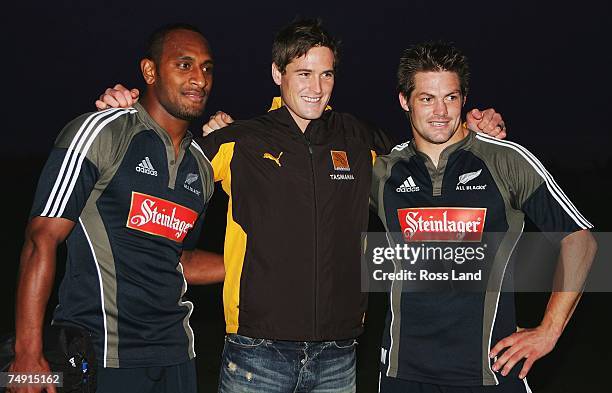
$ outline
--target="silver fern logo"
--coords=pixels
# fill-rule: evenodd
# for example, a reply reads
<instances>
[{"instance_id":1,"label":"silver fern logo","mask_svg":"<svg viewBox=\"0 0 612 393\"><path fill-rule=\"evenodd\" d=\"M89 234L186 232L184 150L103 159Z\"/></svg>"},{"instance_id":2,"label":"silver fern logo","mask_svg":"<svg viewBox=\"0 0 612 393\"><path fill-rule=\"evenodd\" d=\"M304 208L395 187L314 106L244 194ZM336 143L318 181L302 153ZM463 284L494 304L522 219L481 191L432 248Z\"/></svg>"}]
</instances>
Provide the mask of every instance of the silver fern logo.
<instances>
[{"instance_id":1,"label":"silver fern logo","mask_svg":"<svg viewBox=\"0 0 612 393\"><path fill-rule=\"evenodd\" d=\"M190 185L198 179L198 175L194 173L189 173L186 178L185 183L186 183Z\"/></svg>"},{"instance_id":2,"label":"silver fern logo","mask_svg":"<svg viewBox=\"0 0 612 393\"><path fill-rule=\"evenodd\" d=\"M459 176L458 181L456 188L457 191L465 191L482 190L486 190L486 184L478 185L467 185L467 183L479 177L482 172L482 168L480 170L463 174Z\"/></svg>"},{"instance_id":3,"label":"silver fern logo","mask_svg":"<svg viewBox=\"0 0 612 393\"><path fill-rule=\"evenodd\" d=\"M189 173L187 176L184 184L183 187L189 191L199 196L200 196L201 192L201 191L193 187L196 187L191 185L199 178L198 174L194 173Z\"/></svg>"},{"instance_id":4,"label":"silver fern logo","mask_svg":"<svg viewBox=\"0 0 612 393\"><path fill-rule=\"evenodd\" d=\"M463 185L476 178L481 174L482 170L481 168L480 170L473 172L469 172L459 176L459 181L457 185Z\"/></svg>"}]
</instances>

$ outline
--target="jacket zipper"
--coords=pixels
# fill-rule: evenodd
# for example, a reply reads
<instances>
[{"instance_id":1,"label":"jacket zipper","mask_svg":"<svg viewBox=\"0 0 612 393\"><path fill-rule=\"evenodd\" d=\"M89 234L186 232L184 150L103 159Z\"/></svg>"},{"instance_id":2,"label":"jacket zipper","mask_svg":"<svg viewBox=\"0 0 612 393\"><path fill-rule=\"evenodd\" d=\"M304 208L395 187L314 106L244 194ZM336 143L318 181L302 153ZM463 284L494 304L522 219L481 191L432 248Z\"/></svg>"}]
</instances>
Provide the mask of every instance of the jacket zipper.
<instances>
[{"instance_id":1,"label":"jacket zipper","mask_svg":"<svg viewBox=\"0 0 612 393\"><path fill-rule=\"evenodd\" d=\"M313 284L314 292L314 315L313 322L314 338L318 338L317 327L317 316L318 294L318 262L317 264L318 256L318 221L317 219L316 180L313 157L313 151L310 142L306 137L304 133L303 135L309 152L311 170L313 191L314 221L314 286Z\"/></svg>"}]
</instances>

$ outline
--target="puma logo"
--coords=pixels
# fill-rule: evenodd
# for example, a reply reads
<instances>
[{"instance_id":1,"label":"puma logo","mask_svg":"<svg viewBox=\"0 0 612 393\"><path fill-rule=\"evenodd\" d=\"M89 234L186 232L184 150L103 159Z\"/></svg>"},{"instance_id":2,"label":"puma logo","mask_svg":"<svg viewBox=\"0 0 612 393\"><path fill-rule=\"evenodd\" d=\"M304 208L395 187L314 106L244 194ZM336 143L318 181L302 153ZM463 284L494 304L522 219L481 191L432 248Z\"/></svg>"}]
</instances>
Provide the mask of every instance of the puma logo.
<instances>
[{"instance_id":1,"label":"puma logo","mask_svg":"<svg viewBox=\"0 0 612 393\"><path fill-rule=\"evenodd\" d=\"M269 159L273 161L280 167L282 166L280 162L280 159L283 153L281 151L278 157L275 157L269 153L264 153L263 158L265 158Z\"/></svg>"}]
</instances>

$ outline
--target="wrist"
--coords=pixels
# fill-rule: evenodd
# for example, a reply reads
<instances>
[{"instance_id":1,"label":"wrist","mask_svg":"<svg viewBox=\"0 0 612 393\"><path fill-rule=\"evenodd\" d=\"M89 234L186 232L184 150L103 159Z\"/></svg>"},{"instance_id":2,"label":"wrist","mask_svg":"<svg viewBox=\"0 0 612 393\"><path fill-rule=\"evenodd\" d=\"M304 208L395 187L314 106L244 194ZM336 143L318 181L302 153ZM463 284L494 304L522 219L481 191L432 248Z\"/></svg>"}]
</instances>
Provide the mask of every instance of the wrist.
<instances>
[{"instance_id":1,"label":"wrist","mask_svg":"<svg viewBox=\"0 0 612 393\"><path fill-rule=\"evenodd\" d=\"M540 328L544 330L546 334L546 336L551 337L557 339L561 336L563 329L563 328L562 324L557 323L554 321L549 319L545 319L540 323Z\"/></svg>"},{"instance_id":2,"label":"wrist","mask_svg":"<svg viewBox=\"0 0 612 393\"><path fill-rule=\"evenodd\" d=\"M20 357L24 356L31 357L42 356L43 349L42 346L42 340L38 339L26 340L28 339L16 339L14 349L16 357Z\"/></svg>"}]
</instances>

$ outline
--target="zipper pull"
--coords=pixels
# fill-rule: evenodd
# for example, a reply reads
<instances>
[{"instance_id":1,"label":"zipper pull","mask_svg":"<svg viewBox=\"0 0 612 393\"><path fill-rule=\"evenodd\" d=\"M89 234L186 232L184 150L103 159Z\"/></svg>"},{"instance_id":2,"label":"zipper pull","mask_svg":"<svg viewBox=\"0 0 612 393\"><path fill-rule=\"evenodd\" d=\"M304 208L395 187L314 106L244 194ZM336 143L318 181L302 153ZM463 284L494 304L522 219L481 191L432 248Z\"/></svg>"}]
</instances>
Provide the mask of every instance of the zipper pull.
<instances>
[{"instance_id":1,"label":"zipper pull","mask_svg":"<svg viewBox=\"0 0 612 393\"><path fill-rule=\"evenodd\" d=\"M304 141L306 144L308 148L310 155L314 154L313 153L313 152L310 141L303 132Z\"/></svg>"}]
</instances>

